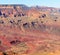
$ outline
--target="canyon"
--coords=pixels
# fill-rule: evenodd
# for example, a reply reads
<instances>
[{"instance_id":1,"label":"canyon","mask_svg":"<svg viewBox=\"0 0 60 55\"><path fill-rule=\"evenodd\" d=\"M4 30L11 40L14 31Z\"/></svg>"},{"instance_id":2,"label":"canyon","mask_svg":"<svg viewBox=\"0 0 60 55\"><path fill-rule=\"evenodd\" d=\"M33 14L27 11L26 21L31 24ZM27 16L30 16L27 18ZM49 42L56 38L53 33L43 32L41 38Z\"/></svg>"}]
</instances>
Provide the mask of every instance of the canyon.
<instances>
[{"instance_id":1,"label":"canyon","mask_svg":"<svg viewBox=\"0 0 60 55\"><path fill-rule=\"evenodd\" d=\"M24 5L20 4L22 5L0 5L0 55L60 55L60 8L47 7L37 6L27 7L29 6Z\"/></svg>"}]
</instances>

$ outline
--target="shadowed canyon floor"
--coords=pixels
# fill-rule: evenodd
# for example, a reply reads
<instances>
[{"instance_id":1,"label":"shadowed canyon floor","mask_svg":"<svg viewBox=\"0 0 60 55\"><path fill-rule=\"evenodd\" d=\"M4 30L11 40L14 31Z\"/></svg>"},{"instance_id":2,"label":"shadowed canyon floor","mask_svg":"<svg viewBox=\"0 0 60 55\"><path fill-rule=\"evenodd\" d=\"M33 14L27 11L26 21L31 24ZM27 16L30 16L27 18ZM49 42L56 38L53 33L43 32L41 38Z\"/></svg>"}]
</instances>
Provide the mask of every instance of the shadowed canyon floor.
<instances>
[{"instance_id":1,"label":"shadowed canyon floor","mask_svg":"<svg viewBox=\"0 0 60 55\"><path fill-rule=\"evenodd\" d=\"M28 7L24 5L0 5L0 55L60 55L60 23L59 25L60 21L60 10L59 8L45 7Z\"/></svg>"}]
</instances>

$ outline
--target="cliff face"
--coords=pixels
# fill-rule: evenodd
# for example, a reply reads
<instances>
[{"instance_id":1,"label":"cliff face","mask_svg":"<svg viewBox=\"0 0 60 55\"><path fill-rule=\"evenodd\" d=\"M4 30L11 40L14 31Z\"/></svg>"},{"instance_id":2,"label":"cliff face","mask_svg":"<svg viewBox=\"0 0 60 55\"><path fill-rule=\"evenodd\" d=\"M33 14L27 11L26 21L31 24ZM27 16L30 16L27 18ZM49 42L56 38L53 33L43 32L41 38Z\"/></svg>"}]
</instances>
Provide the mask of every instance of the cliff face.
<instances>
[{"instance_id":1,"label":"cliff face","mask_svg":"<svg viewBox=\"0 0 60 55\"><path fill-rule=\"evenodd\" d=\"M28 7L24 5L0 5L0 52L1 52L0 54L2 55L6 54L11 55L15 54L16 55L23 55L21 54L25 55L23 54L30 55L28 54L36 55L34 54L39 55L41 55L39 54L44 55L44 54L48 55L48 53L50 54L52 53L53 55L57 53L58 55L60 51L60 23L59 25L60 21L60 10L59 8L45 7L38 7L40 6L32 7Z\"/></svg>"}]
</instances>

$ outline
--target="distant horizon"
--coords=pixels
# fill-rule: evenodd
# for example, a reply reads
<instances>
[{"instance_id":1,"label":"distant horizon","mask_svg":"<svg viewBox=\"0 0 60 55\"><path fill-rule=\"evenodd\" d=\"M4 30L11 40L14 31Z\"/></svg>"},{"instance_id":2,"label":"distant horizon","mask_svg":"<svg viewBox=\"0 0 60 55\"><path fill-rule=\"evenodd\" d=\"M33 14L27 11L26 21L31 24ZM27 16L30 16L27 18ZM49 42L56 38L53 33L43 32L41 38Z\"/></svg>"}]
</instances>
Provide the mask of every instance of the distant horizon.
<instances>
[{"instance_id":1,"label":"distant horizon","mask_svg":"<svg viewBox=\"0 0 60 55\"><path fill-rule=\"evenodd\" d=\"M13 6L14 5L19 6L20 5L24 5L28 7L37 7L35 6L42 7L49 7L56 8L60 8L60 7L58 7L46 6L35 5L33 6L34 5L30 6L23 4L0 4L1 5L3 6L8 5Z\"/></svg>"},{"instance_id":2,"label":"distant horizon","mask_svg":"<svg viewBox=\"0 0 60 55\"><path fill-rule=\"evenodd\" d=\"M0 1L0 5L9 5L13 4L11 5L17 4L17 5L21 4L29 6L29 7L34 6L38 6L51 7L60 8L60 0L7 0L9 1L5 0L1 0L3 1Z\"/></svg>"}]
</instances>

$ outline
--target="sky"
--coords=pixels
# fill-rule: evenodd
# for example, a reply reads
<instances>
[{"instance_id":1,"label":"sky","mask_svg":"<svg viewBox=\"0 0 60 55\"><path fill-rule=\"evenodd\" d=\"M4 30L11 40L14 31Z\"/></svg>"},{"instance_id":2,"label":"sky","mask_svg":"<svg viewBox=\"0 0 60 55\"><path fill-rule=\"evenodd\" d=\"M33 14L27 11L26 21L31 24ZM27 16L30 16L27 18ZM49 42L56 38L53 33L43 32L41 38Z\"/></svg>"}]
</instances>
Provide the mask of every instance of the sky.
<instances>
[{"instance_id":1,"label":"sky","mask_svg":"<svg viewBox=\"0 0 60 55\"><path fill-rule=\"evenodd\" d=\"M39 6L45 6L52 7L56 7L60 8L60 0L0 0L0 4L24 4L28 6L34 6L38 5Z\"/></svg>"}]
</instances>

